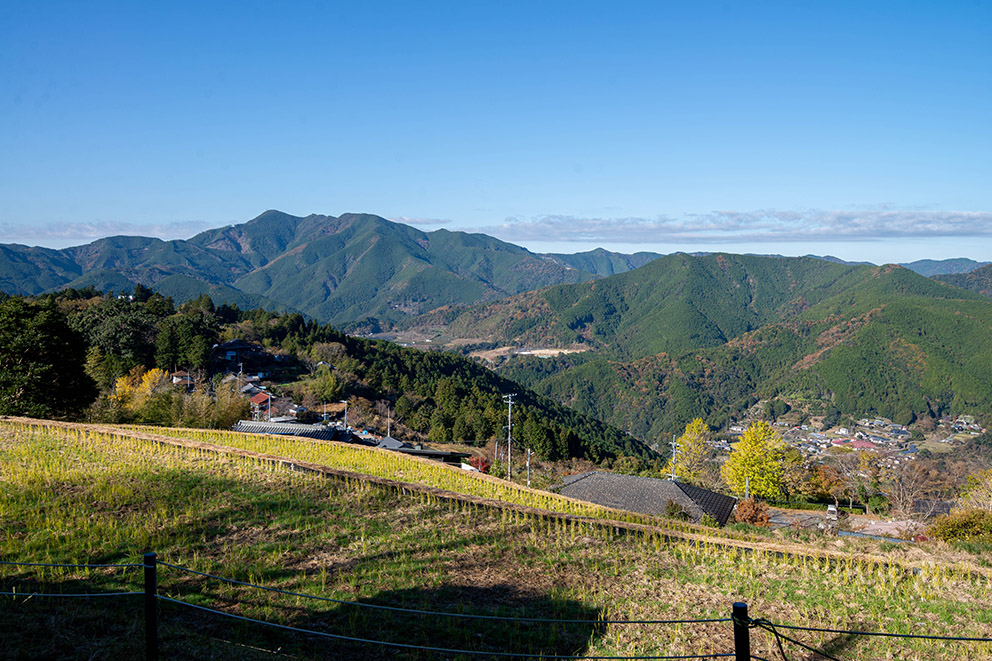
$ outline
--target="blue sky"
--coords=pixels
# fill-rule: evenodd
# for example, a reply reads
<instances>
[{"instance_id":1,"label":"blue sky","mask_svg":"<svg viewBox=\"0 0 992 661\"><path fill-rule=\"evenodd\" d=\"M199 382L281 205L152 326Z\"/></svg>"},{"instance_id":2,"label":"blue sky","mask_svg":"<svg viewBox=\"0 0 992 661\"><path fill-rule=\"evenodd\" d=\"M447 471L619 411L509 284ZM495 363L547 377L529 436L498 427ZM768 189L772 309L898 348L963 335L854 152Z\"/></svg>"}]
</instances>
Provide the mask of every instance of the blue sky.
<instances>
[{"instance_id":1,"label":"blue sky","mask_svg":"<svg viewBox=\"0 0 992 661\"><path fill-rule=\"evenodd\" d=\"M877 262L954 257L992 259L992 3L986 2L527 2L417 2L3 3L0 14L0 242L61 247L116 233L186 238L205 228L247 221L268 208L295 214L369 212L422 227L483 231L539 251L573 252L600 246L627 252L689 250L823 254Z\"/></svg>"}]
</instances>

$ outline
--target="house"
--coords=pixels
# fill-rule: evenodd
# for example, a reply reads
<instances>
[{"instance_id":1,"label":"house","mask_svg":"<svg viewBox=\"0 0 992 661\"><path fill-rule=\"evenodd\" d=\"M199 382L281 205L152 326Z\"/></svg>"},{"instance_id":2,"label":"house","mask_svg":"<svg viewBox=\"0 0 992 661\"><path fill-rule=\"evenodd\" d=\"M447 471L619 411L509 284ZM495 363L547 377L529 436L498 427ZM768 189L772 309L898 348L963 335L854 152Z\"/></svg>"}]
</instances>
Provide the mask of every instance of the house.
<instances>
[{"instance_id":1,"label":"house","mask_svg":"<svg viewBox=\"0 0 992 661\"><path fill-rule=\"evenodd\" d=\"M387 435L379 440L377 447L385 449L396 450L412 447L407 444L396 439L389 435Z\"/></svg>"},{"instance_id":2,"label":"house","mask_svg":"<svg viewBox=\"0 0 992 661\"><path fill-rule=\"evenodd\" d=\"M236 339L216 345L213 348L219 358L228 362L237 363L250 357L265 353L264 349L261 345L244 341L240 339Z\"/></svg>"},{"instance_id":3,"label":"house","mask_svg":"<svg viewBox=\"0 0 992 661\"><path fill-rule=\"evenodd\" d=\"M268 392L260 391L251 397L249 401L261 410L267 410L270 400L271 402L272 397Z\"/></svg>"},{"instance_id":4,"label":"house","mask_svg":"<svg viewBox=\"0 0 992 661\"><path fill-rule=\"evenodd\" d=\"M697 522L705 515L712 516L721 526L727 523L737 503L735 498L683 483L669 480L594 471L567 477L557 491L565 496L613 508L655 515L665 515L669 502L674 502L687 512L691 520Z\"/></svg>"},{"instance_id":5,"label":"house","mask_svg":"<svg viewBox=\"0 0 992 661\"><path fill-rule=\"evenodd\" d=\"M320 425L306 425L281 422L266 422L243 420L237 423L231 430L244 433L282 435L288 435L321 440L339 440L339 431L332 427Z\"/></svg>"}]
</instances>

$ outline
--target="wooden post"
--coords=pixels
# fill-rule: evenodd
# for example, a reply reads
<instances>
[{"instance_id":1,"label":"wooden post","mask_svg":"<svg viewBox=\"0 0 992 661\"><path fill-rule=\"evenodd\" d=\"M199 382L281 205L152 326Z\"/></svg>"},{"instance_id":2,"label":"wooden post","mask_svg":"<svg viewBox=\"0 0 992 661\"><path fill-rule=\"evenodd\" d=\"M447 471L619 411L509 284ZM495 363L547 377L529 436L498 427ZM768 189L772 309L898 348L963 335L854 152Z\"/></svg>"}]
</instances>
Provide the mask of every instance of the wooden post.
<instances>
[{"instance_id":1,"label":"wooden post","mask_svg":"<svg viewBox=\"0 0 992 661\"><path fill-rule=\"evenodd\" d=\"M750 661L751 657L750 648L749 622L748 609L747 604L742 602L734 602L732 610L732 617L734 637L735 661Z\"/></svg>"},{"instance_id":2,"label":"wooden post","mask_svg":"<svg viewBox=\"0 0 992 661\"><path fill-rule=\"evenodd\" d=\"M158 613L157 590L157 555L154 551L144 554L144 599L145 621L145 637L146 659L150 661L158 661Z\"/></svg>"}]
</instances>

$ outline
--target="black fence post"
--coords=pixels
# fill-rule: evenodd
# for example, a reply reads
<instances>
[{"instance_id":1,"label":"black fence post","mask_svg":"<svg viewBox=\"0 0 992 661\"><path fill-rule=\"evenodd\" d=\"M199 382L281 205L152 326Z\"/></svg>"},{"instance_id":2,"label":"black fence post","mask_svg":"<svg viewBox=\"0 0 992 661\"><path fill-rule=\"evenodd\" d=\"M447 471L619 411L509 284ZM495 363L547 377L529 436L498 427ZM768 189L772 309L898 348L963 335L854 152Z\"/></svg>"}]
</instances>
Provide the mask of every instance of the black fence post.
<instances>
[{"instance_id":1,"label":"black fence post","mask_svg":"<svg viewBox=\"0 0 992 661\"><path fill-rule=\"evenodd\" d=\"M145 621L145 638L146 660L151 661L158 661L158 613L157 590L157 553L149 552L144 555L144 599Z\"/></svg>"},{"instance_id":2,"label":"black fence post","mask_svg":"<svg viewBox=\"0 0 992 661\"><path fill-rule=\"evenodd\" d=\"M751 658L750 647L750 635L748 609L747 604L742 602L734 602L732 610L732 618L734 635L735 655L735 661L749 661Z\"/></svg>"}]
</instances>

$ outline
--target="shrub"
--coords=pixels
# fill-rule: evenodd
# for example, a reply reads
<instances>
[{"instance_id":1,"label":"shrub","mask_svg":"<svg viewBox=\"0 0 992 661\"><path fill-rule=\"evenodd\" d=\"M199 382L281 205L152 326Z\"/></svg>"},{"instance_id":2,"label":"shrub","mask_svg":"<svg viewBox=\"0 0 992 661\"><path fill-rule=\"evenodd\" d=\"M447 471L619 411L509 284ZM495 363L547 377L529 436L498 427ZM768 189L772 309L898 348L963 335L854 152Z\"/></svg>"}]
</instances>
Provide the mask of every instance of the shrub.
<instances>
[{"instance_id":1,"label":"shrub","mask_svg":"<svg viewBox=\"0 0 992 661\"><path fill-rule=\"evenodd\" d=\"M669 500L666 505L664 516L668 518L683 520L689 520L689 513L679 504L672 500Z\"/></svg>"},{"instance_id":2,"label":"shrub","mask_svg":"<svg viewBox=\"0 0 992 661\"><path fill-rule=\"evenodd\" d=\"M708 514L704 514L700 519L698 523L701 525L716 528L720 527L719 522L712 516Z\"/></svg>"},{"instance_id":3,"label":"shrub","mask_svg":"<svg viewBox=\"0 0 992 661\"><path fill-rule=\"evenodd\" d=\"M927 532L928 537L949 542L956 542L963 541L992 543L992 512L981 510L965 510L954 512L936 519Z\"/></svg>"},{"instance_id":4,"label":"shrub","mask_svg":"<svg viewBox=\"0 0 992 661\"><path fill-rule=\"evenodd\" d=\"M889 501L885 496L879 495L875 495L868 498L867 507L870 512L881 515L887 514L891 506Z\"/></svg>"},{"instance_id":5,"label":"shrub","mask_svg":"<svg viewBox=\"0 0 992 661\"><path fill-rule=\"evenodd\" d=\"M489 473L491 468L491 464L487 458L482 456L474 456L468 459L468 464L483 473Z\"/></svg>"},{"instance_id":6,"label":"shrub","mask_svg":"<svg viewBox=\"0 0 992 661\"><path fill-rule=\"evenodd\" d=\"M737 522L751 524L760 527L767 527L770 521L768 504L758 501L753 497L740 501L737 505L734 515Z\"/></svg>"}]
</instances>

